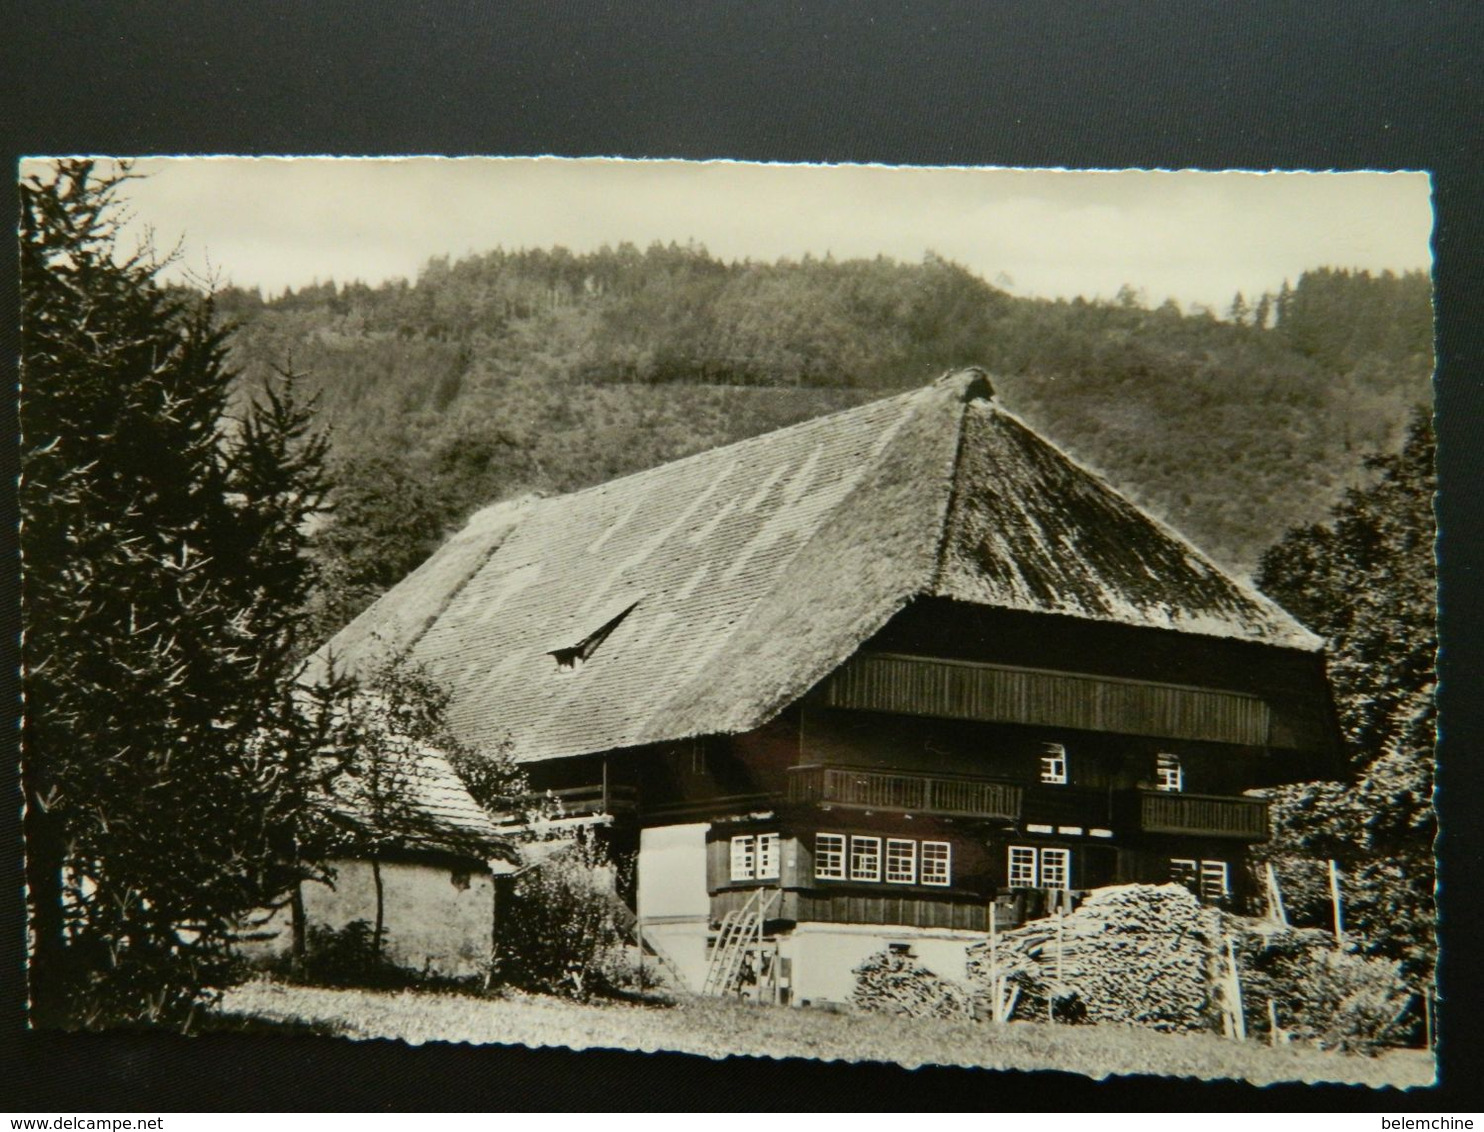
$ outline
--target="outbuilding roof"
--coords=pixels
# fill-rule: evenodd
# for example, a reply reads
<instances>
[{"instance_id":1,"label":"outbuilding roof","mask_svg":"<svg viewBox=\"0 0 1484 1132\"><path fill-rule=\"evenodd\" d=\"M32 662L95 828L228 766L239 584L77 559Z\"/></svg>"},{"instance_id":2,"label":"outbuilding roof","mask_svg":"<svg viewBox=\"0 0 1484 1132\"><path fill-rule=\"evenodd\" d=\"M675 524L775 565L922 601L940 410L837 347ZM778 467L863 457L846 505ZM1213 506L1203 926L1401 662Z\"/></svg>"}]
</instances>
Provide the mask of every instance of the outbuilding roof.
<instances>
[{"instance_id":1,"label":"outbuilding roof","mask_svg":"<svg viewBox=\"0 0 1484 1132\"><path fill-rule=\"evenodd\" d=\"M379 810L369 797L368 786L359 779L367 769L354 767L336 781L329 804L334 818L348 826L376 833L384 844L404 849L434 850L483 860L496 872L507 871L519 857L515 845L474 799L442 753L426 745L408 742L405 750L396 760L396 769L383 769L383 791L396 791L397 799Z\"/></svg>"},{"instance_id":2,"label":"outbuilding roof","mask_svg":"<svg viewBox=\"0 0 1484 1132\"><path fill-rule=\"evenodd\" d=\"M1234 578L995 403L986 375L973 369L949 375L929 386L700 454L569 495L501 503L477 513L459 534L334 638L326 650L350 667L408 650L451 691L450 722L471 743L513 740L517 758L537 760L758 727L808 691L916 596L1314 650L1322 643L1274 603Z\"/></svg>"}]
</instances>

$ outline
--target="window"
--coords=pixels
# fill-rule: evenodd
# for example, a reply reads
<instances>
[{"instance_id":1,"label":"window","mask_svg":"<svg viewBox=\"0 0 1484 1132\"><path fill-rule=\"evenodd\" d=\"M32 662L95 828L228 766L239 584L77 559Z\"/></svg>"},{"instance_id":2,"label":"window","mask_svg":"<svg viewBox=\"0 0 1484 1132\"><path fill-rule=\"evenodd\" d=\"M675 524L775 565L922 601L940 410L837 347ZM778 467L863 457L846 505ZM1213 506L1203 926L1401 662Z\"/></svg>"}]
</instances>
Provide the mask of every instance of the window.
<instances>
[{"instance_id":1,"label":"window","mask_svg":"<svg viewBox=\"0 0 1484 1132\"><path fill-rule=\"evenodd\" d=\"M912 884L916 882L916 858L917 842L909 840L888 839L886 846L886 878L887 883Z\"/></svg>"},{"instance_id":2,"label":"window","mask_svg":"<svg viewBox=\"0 0 1484 1132\"><path fill-rule=\"evenodd\" d=\"M1051 889L1069 889L1070 859L1070 849L1044 848L1041 852L1040 887Z\"/></svg>"},{"instance_id":3,"label":"window","mask_svg":"<svg viewBox=\"0 0 1484 1132\"><path fill-rule=\"evenodd\" d=\"M1183 771L1179 757L1168 753L1161 753L1156 756L1156 771L1155 784L1157 790L1165 792L1180 792L1183 788Z\"/></svg>"},{"instance_id":4,"label":"window","mask_svg":"<svg viewBox=\"0 0 1484 1132\"><path fill-rule=\"evenodd\" d=\"M574 671L587 661L633 610L639 602L635 601L593 632L571 646L550 650L547 655L553 656L557 663L559 671Z\"/></svg>"},{"instance_id":5,"label":"window","mask_svg":"<svg viewBox=\"0 0 1484 1132\"><path fill-rule=\"evenodd\" d=\"M946 887L951 885L952 863L951 843L943 841L919 841L905 838L883 838L879 836L818 833L815 838L815 879ZM772 851L760 843L758 850L758 868L763 869L770 867Z\"/></svg>"},{"instance_id":6,"label":"window","mask_svg":"<svg viewBox=\"0 0 1484 1132\"><path fill-rule=\"evenodd\" d=\"M851 836L850 876L851 880L881 881L881 839L877 837Z\"/></svg>"},{"instance_id":7,"label":"window","mask_svg":"<svg viewBox=\"0 0 1484 1132\"><path fill-rule=\"evenodd\" d=\"M1037 880L1037 869L1038 853L1036 848L1013 846L1009 848L1009 887L1035 887Z\"/></svg>"},{"instance_id":8,"label":"window","mask_svg":"<svg viewBox=\"0 0 1484 1132\"><path fill-rule=\"evenodd\" d=\"M846 840L845 835L821 833L816 835L815 852L815 879L846 880Z\"/></svg>"},{"instance_id":9,"label":"window","mask_svg":"<svg viewBox=\"0 0 1484 1132\"><path fill-rule=\"evenodd\" d=\"M757 866L756 875L757 879L775 879L779 877L780 846L779 841L779 833L758 834L757 843Z\"/></svg>"},{"instance_id":10,"label":"window","mask_svg":"<svg viewBox=\"0 0 1484 1132\"><path fill-rule=\"evenodd\" d=\"M1068 889L1070 885L1071 851L1064 848L1041 848L1012 845L1009 849L1009 887L1035 887L1051 889Z\"/></svg>"},{"instance_id":11,"label":"window","mask_svg":"<svg viewBox=\"0 0 1484 1132\"><path fill-rule=\"evenodd\" d=\"M950 885L951 865L951 843L924 841L921 845L921 883L925 885L946 886Z\"/></svg>"},{"instance_id":12,"label":"window","mask_svg":"<svg viewBox=\"0 0 1484 1132\"><path fill-rule=\"evenodd\" d=\"M756 859L755 840L752 836L739 836L731 838L731 856L730 879L734 881L752 879L755 874Z\"/></svg>"},{"instance_id":13,"label":"window","mask_svg":"<svg viewBox=\"0 0 1484 1132\"><path fill-rule=\"evenodd\" d=\"M1192 859L1170 859L1170 880L1175 883L1181 884L1194 890L1196 886L1198 877L1198 863Z\"/></svg>"},{"instance_id":14,"label":"window","mask_svg":"<svg viewBox=\"0 0 1484 1132\"><path fill-rule=\"evenodd\" d=\"M1206 901L1217 901L1227 898L1230 894L1229 866L1227 862L1216 860L1172 859L1170 863L1170 876L1172 881L1183 884Z\"/></svg>"},{"instance_id":15,"label":"window","mask_svg":"<svg viewBox=\"0 0 1484 1132\"><path fill-rule=\"evenodd\" d=\"M1214 901L1226 898L1229 894L1228 864L1224 861L1202 860L1200 872L1200 893L1203 899Z\"/></svg>"},{"instance_id":16,"label":"window","mask_svg":"<svg viewBox=\"0 0 1484 1132\"><path fill-rule=\"evenodd\" d=\"M779 875L779 835L774 832L755 836L749 835L733 837L730 844L730 879L734 881L758 879L776 879Z\"/></svg>"},{"instance_id":17,"label":"window","mask_svg":"<svg viewBox=\"0 0 1484 1132\"><path fill-rule=\"evenodd\" d=\"M1040 782L1052 784L1066 784L1068 780L1066 750L1062 744L1049 743L1044 746L1040 762Z\"/></svg>"}]
</instances>

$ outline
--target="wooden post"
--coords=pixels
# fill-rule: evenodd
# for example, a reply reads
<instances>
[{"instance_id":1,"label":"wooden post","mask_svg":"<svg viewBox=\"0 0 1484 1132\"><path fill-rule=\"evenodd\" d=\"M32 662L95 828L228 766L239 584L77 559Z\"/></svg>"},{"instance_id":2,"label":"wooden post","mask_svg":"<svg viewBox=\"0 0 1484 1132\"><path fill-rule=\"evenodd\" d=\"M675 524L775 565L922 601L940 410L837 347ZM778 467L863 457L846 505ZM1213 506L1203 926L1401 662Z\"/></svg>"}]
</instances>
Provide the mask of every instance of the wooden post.
<instances>
[{"instance_id":1,"label":"wooden post","mask_svg":"<svg viewBox=\"0 0 1484 1132\"><path fill-rule=\"evenodd\" d=\"M375 917L373 943L373 956L378 965L382 957L382 941L385 930L385 899L384 884L378 855L374 851L371 856L371 864L375 896Z\"/></svg>"},{"instance_id":2,"label":"wooden post","mask_svg":"<svg viewBox=\"0 0 1484 1132\"><path fill-rule=\"evenodd\" d=\"M1339 877L1339 872L1335 859L1330 859L1328 863L1329 869L1329 879L1332 901L1334 921L1334 933L1337 947L1343 947L1344 926L1343 921L1343 908Z\"/></svg>"},{"instance_id":3,"label":"wooden post","mask_svg":"<svg viewBox=\"0 0 1484 1132\"><path fill-rule=\"evenodd\" d=\"M1003 1021L1001 1014L1001 1004L1002 996L1000 982L997 946L996 902L992 895L988 908L989 953L990 967L990 983L992 1020L997 1023Z\"/></svg>"},{"instance_id":4,"label":"wooden post","mask_svg":"<svg viewBox=\"0 0 1484 1132\"><path fill-rule=\"evenodd\" d=\"M1268 907L1270 920L1279 925L1286 928L1289 924L1276 871L1273 862L1269 861L1265 864L1268 890Z\"/></svg>"},{"instance_id":5,"label":"wooden post","mask_svg":"<svg viewBox=\"0 0 1484 1132\"><path fill-rule=\"evenodd\" d=\"M1245 1017L1240 979L1233 941L1228 936L1226 943L1229 976L1228 981L1228 996L1231 1000L1228 1008L1230 1012L1234 1039L1238 1041L1246 1041Z\"/></svg>"},{"instance_id":6,"label":"wooden post","mask_svg":"<svg viewBox=\"0 0 1484 1132\"><path fill-rule=\"evenodd\" d=\"M1065 909L1059 903L1057 915L1057 941L1058 945L1057 962L1057 980L1059 987L1064 982L1064 931Z\"/></svg>"},{"instance_id":7,"label":"wooden post","mask_svg":"<svg viewBox=\"0 0 1484 1132\"><path fill-rule=\"evenodd\" d=\"M1275 1004L1270 997L1267 1002L1267 1010L1270 1027L1270 1046L1276 1047L1281 1044L1287 1044L1287 1035L1280 1029L1277 1018Z\"/></svg>"},{"instance_id":8,"label":"wooden post","mask_svg":"<svg viewBox=\"0 0 1484 1132\"><path fill-rule=\"evenodd\" d=\"M636 918L634 926L634 933L638 951L639 988L641 992L645 989L644 966L644 944L642 920Z\"/></svg>"},{"instance_id":9,"label":"wooden post","mask_svg":"<svg viewBox=\"0 0 1484 1132\"><path fill-rule=\"evenodd\" d=\"M495 871L497 862L491 861L491 911L489 945L489 961L486 967L483 983L485 993L489 992L493 985L499 959L500 921L500 875Z\"/></svg>"},{"instance_id":10,"label":"wooden post","mask_svg":"<svg viewBox=\"0 0 1484 1132\"><path fill-rule=\"evenodd\" d=\"M1430 1053L1434 1047L1434 1032L1433 1005L1434 989L1431 985L1424 989L1424 1015L1426 1048Z\"/></svg>"},{"instance_id":11,"label":"wooden post","mask_svg":"<svg viewBox=\"0 0 1484 1132\"><path fill-rule=\"evenodd\" d=\"M1048 1005L1050 1019L1054 1021L1054 1011L1051 1004L1055 1002L1055 997L1064 991L1064 909L1058 902L1057 919L1057 951L1056 984L1055 992Z\"/></svg>"}]
</instances>

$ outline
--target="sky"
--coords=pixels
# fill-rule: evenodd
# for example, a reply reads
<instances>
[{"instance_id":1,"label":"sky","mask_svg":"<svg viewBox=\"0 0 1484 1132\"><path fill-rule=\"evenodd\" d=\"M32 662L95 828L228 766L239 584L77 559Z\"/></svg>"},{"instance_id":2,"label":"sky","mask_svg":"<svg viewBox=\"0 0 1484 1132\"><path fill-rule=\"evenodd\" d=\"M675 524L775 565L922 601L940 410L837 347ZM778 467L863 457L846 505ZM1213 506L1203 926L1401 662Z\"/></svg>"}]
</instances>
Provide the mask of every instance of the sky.
<instances>
[{"instance_id":1,"label":"sky","mask_svg":"<svg viewBox=\"0 0 1484 1132\"><path fill-rule=\"evenodd\" d=\"M315 281L414 279L428 259L505 248L564 246L577 253L607 244L697 241L722 259L885 256L916 263L929 251L956 261L1011 293L1029 296L1111 298L1127 283L1154 305L1167 298L1224 311L1238 289L1251 297L1317 266L1403 271L1430 267L1430 180L1422 173L1309 173L1101 172L540 158L384 159L152 158L135 163L144 178L129 186L130 239L151 228L158 246L181 248L166 276L191 273L274 294Z\"/></svg>"}]
</instances>

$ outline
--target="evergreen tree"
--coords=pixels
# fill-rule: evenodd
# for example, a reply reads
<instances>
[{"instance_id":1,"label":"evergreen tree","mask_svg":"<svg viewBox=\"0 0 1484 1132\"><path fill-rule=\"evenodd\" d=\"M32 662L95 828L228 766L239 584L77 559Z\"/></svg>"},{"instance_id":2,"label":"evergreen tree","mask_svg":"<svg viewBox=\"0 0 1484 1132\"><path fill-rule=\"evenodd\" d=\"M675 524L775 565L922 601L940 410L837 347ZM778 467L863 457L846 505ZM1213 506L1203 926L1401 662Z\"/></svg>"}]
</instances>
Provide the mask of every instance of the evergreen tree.
<instances>
[{"instance_id":1,"label":"evergreen tree","mask_svg":"<svg viewBox=\"0 0 1484 1132\"><path fill-rule=\"evenodd\" d=\"M283 664L296 645L297 613L314 579L301 532L323 497L323 441L310 434L310 406L297 401L291 381L270 391L234 423L225 415L233 377L210 302L189 303L160 286L147 248L128 255L118 247L119 192L128 170L104 174L91 161L67 161L21 185L23 602L25 614L23 764L31 921L33 1020L40 1024L165 1023L188 1026L197 1007L231 976L233 940L307 872L323 829L313 804L328 786L314 748L325 719L295 710Z\"/></svg>"},{"instance_id":2,"label":"evergreen tree","mask_svg":"<svg viewBox=\"0 0 1484 1132\"><path fill-rule=\"evenodd\" d=\"M1334 858L1343 868L1347 927L1362 951L1401 960L1406 971L1425 982L1435 962L1434 842L1437 821L1432 806L1435 728L1436 579L1434 553L1434 444L1429 418L1418 412L1402 453L1367 460L1379 477L1370 487L1351 491L1327 523L1294 530L1263 557L1258 583L1328 641L1331 675L1355 781L1293 785L1274 792L1274 841L1266 848L1282 872L1287 898L1301 919L1324 924L1330 907L1323 861Z\"/></svg>"},{"instance_id":3,"label":"evergreen tree","mask_svg":"<svg viewBox=\"0 0 1484 1132\"><path fill-rule=\"evenodd\" d=\"M1232 322L1238 325L1244 325L1248 323L1251 314L1251 310L1242 292L1238 290L1235 295L1229 309L1229 316Z\"/></svg>"},{"instance_id":4,"label":"evergreen tree","mask_svg":"<svg viewBox=\"0 0 1484 1132\"><path fill-rule=\"evenodd\" d=\"M1252 320L1252 325L1260 330L1268 329L1271 318L1273 301L1272 297L1268 292L1264 292L1258 300L1253 309Z\"/></svg>"}]
</instances>

